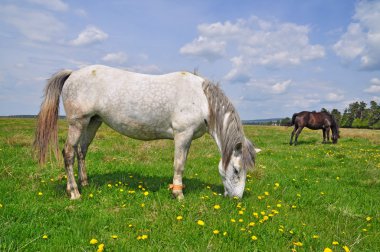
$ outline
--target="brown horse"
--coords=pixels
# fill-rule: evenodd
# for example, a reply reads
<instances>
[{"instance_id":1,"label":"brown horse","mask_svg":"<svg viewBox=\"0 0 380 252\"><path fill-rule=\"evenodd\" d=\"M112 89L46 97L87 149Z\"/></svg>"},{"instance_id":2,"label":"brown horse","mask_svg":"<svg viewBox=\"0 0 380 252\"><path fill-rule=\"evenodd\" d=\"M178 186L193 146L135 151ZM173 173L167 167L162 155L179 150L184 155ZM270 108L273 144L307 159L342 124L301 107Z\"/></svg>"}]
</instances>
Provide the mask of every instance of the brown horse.
<instances>
[{"instance_id":1,"label":"brown horse","mask_svg":"<svg viewBox=\"0 0 380 252\"><path fill-rule=\"evenodd\" d=\"M332 141L334 144L337 143L339 136L339 128L337 123L334 117L330 113L326 112L315 112L301 111L303 112L293 114L291 125L294 125L294 129L291 134L290 145L293 145L293 137L296 133L294 144L296 145L297 143L298 137L304 127L314 130L322 129L323 133L323 143L326 143L326 137L329 142L330 134L330 128L332 132Z\"/></svg>"}]
</instances>

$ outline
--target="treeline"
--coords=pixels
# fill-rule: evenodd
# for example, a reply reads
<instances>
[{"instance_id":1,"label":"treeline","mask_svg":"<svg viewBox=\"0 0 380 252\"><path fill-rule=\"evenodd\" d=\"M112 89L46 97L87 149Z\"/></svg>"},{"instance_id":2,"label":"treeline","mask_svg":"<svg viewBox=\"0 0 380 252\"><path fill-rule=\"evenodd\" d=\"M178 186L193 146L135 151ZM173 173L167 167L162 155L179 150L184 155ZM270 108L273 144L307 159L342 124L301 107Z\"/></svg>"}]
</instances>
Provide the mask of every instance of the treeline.
<instances>
[{"instance_id":1,"label":"treeline","mask_svg":"<svg viewBox=\"0 0 380 252\"><path fill-rule=\"evenodd\" d=\"M333 109L330 111L324 108L320 110L331 113L335 118L340 126L344 128L359 128L380 129L380 105L374 101L370 101L369 108L365 102L361 101L362 102L353 102L344 110L343 114L337 109ZM287 117L277 122L277 125L287 126L291 125L291 118Z\"/></svg>"}]
</instances>

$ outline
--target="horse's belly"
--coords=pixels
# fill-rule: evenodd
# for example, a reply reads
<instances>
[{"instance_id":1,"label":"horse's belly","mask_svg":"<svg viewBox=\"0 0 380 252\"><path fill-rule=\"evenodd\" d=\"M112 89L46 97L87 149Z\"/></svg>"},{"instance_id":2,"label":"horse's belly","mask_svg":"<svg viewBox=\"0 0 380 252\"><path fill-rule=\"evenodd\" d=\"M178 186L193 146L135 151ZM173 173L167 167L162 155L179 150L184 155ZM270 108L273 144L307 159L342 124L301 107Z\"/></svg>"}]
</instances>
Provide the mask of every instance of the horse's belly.
<instances>
[{"instance_id":1,"label":"horse's belly","mask_svg":"<svg viewBox=\"0 0 380 252\"><path fill-rule=\"evenodd\" d=\"M104 122L113 129L118 132L124 135L135 139L144 140L167 139L173 139L173 130L170 126L170 123L166 122L158 122L160 121L152 122L153 121L145 122L129 118L123 118L123 119L116 117L111 118L107 116L101 116Z\"/></svg>"}]
</instances>

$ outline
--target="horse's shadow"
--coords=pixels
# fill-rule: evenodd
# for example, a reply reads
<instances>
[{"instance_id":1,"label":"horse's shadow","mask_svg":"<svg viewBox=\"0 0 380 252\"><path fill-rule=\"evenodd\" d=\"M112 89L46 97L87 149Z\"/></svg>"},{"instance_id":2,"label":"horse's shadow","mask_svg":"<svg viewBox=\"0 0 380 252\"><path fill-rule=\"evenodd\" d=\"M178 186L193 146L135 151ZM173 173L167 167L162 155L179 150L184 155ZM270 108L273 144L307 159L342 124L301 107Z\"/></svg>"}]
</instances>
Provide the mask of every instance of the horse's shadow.
<instances>
[{"instance_id":1,"label":"horse's shadow","mask_svg":"<svg viewBox=\"0 0 380 252\"><path fill-rule=\"evenodd\" d=\"M112 186L116 185L127 190L138 190L141 186L145 188L151 192L157 192L161 190L167 190L169 186L172 182L172 176L145 175L142 173L131 172L125 171L126 172L117 171L114 172L107 173L89 174L88 180L89 184L88 188L94 188L98 190L109 184ZM206 186L210 186L214 192L223 194L224 190L222 183L218 184L215 184L203 181L198 178L191 177L189 178L183 177L183 183L185 186L185 190L186 194L190 194L197 193L205 189ZM66 190L66 184L61 182L55 189L61 192ZM78 182L79 189L81 193L86 190L85 187L81 187Z\"/></svg>"}]
</instances>

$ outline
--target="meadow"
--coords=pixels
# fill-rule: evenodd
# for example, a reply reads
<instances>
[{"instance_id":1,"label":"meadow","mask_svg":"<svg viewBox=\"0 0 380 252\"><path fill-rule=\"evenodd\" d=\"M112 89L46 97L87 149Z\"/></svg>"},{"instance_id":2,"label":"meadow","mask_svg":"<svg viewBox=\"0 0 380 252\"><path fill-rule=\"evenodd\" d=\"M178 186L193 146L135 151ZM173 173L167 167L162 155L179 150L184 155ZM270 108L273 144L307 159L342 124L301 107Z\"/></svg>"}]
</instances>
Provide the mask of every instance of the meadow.
<instances>
[{"instance_id":1,"label":"meadow","mask_svg":"<svg viewBox=\"0 0 380 252\"><path fill-rule=\"evenodd\" d=\"M31 149L34 135L35 119L0 119L0 251L207 251L380 251L380 131L368 130L341 129L341 138L337 144L322 144L322 131L304 130L300 136L298 146L288 146L291 127L245 126L245 135L263 150L256 157L256 169L248 175L245 193L242 199L223 198L223 188L217 167L220 156L215 144L209 135L193 141L186 166L184 180L185 186L183 202L172 199L168 186L172 179L173 141L167 140L146 142L134 140L120 135L104 125L99 130L87 156L89 186L81 189L82 199L72 202L65 192L66 182L62 161L51 160L46 166L40 167L36 162ZM60 119L59 141L62 148L67 134L66 122Z\"/></svg>"}]
</instances>

